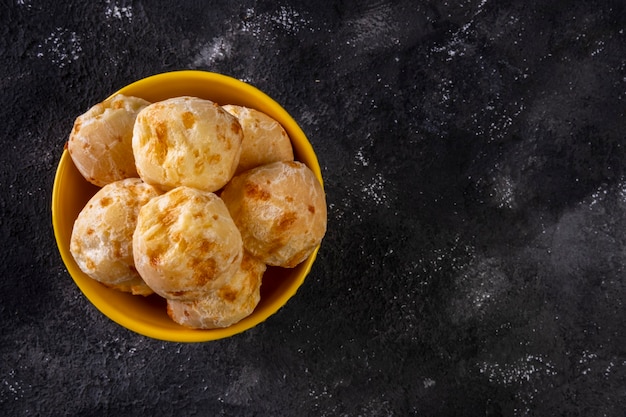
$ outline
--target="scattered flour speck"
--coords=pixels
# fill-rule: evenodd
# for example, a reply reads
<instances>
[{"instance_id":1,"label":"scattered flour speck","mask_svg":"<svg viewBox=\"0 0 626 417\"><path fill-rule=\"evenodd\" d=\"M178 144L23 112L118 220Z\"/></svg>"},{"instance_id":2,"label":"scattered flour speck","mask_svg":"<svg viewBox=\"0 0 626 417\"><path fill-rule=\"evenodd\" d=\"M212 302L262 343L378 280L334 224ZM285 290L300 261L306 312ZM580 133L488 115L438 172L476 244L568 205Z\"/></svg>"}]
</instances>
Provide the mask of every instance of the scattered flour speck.
<instances>
[{"instance_id":1,"label":"scattered flour speck","mask_svg":"<svg viewBox=\"0 0 626 417\"><path fill-rule=\"evenodd\" d=\"M607 196L609 192L608 188L605 184L601 184L590 196L588 200L588 205L589 209L593 209L600 203L604 201Z\"/></svg>"},{"instance_id":2,"label":"scattered flour speck","mask_svg":"<svg viewBox=\"0 0 626 417\"><path fill-rule=\"evenodd\" d=\"M364 185L361 189L365 196L378 205L387 205L387 195L385 191L386 181L381 173L377 173L374 177L370 183Z\"/></svg>"},{"instance_id":3,"label":"scattered flour speck","mask_svg":"<svg viewBox=\"0 0 626 417\"><path fill-rule=\"evenodd\" d=\"M279 10L268 18L279 27L283 28L285 30L289 33L294 34L299 32L301 28L309 24L307 20L301 17L300 13L293 9L285 6L281 6Z\"/></svg>"},{"instance_id":4,"label":"scattered flour speck","mask_svg":"<svg viewBox=\"0 0 626 417\"><path fill-rule=\"evenodd\" d=\"M107 19L128 20L126 21L132 22L133 15L133 11L132 6L120 5L118 1L107 0L106 3L105 15Z\"/></svg>"},{"instance_id":5,"label":"scattered flour speck","mask_svg":"<svg viewBox=\"0 0 626 417\"><path fill-rule=\"evenodd\" d=\"M361 147L361 150L360 148L355 156L356 160L363 166L366 167L369 165L369 161L367 157L363 155L363 150Z\"/></svg>"},{"instance_id":6,"label":"scattered flour speck","mask_svg":"<svg viewBox=\"0 0 626 417\"><path fill-rule=\"evenodd\" d=\"M201 42L197 54L191 58L190 66L194 68L212 67L218 61L227 60L232 56L237 55L237 46L241 44L248 45L251 50L264 51L272 50L277 38L283 36L292 36L303 30L311 31L315 30L304 14L289 6L276 6L275 9L260 13L253 7L245 8L240 15L241 21L237 24L232 25L218 36L209 41L203 47ZM253 83L259 72L254 65L257 57L253 55L249 57L248 74L240 74L239 78L243 81Z\"/></svg>"},{"instance_id":7,"label":"scattered flour speck","mask_svg":"<svg viewBox=\"0 0 626 417\"><path fill-rule=\"evenodd\" d=\"M499 208L515 208L515 185L512 179L508 176L502 176L495 181L494 194L496 200Z\"/></svg>"},{"instance_id":8,"label":"scattered flour speck","mask_svg":"<svg viewBox=\"0 0 626 417\"><path fill-rule=\"evenodd\" d=\"M553 376L557 374L556 369L554 364L547 360L541 355L534 355L530 354L511 363L485 362L479 365L479 372L487 376L490 382L505 385L520 384L528 382L535 377L544 376Z\"/></svg>"},{"instance_id":9,"label":"scattered flour speck","mask_svg":"<svg viewBox=\"0 0 626 417\"><path fill-rule=\"evenodd\" d=\"M25 384L23 382L16 378L16 374L15 370L10 370L7 377L2 379L0 393L0 403L10 400L18 401L24 397L24 388ZM26 388L32 388L30 384L26 384Z\"/></svg>"},{"instance_id":10,"label":"scattered flour speck","mask_svg":"<svg viewBox=\"0 0 626 417\"><path fill-rule=\"evenodd\" d=\"M626 179L622 178L618 186L618 193L620 200L624 203L626 203Z\"/></svg>"},{"instance_id":11,"label":"scattered flour speck","mask_svg":"<svg viewBox=\"0 0 626 417\"><path fill-rule=\"evenodd\" d=\"M57 27L43 42L38 45L37 49L38 51L36 55L39 58L47 58L53 63L62 68L71 63L79 59L82 51L81 41L77 33L63 28Z\"/></svg>"}]
</instances>

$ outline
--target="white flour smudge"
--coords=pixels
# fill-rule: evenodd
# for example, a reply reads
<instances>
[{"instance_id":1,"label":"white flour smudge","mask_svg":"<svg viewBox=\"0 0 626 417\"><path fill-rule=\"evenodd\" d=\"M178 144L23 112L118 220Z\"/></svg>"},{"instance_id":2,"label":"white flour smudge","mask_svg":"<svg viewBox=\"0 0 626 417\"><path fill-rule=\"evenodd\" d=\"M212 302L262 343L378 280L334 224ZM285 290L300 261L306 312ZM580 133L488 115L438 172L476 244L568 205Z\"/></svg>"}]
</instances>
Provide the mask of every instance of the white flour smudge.
<instances>
[{"instance_id":1,"label":"white flour smudge","mask_svg":"<svg viewBox=\"0 0 626 417\"><path fill-rule=\"evenodd\" d=\"M218 401L233 405L248 405L252 399L252 392L259 386L261 373L258 369L247 366L242 368L238 378L234 379L222 397L218 397Z\"/></svg>"},{"instance_id":2,"label":"white flour smudge","mask_svg":"<svg viewBox=\"0 0 626 417\"><path fill-rule=\"evenodd\" d=\"M200 48L198 53L192 60L192 67L210 66L217 62L228 58L234 54L236 46L239 41L251 47L252 50L263 50L263 48L271 48L275 41L276 37L285 34L292 36L304 29L313 31L308 20L299 11L287 6L281 6L274 11L258 14L254 8L248 8L243 12L241 24L233 26L224 33L212 39L205 45ZM253 77L243 75L243 80L251 83ZM249 58L255 60L255 56Z\"/></svg>"},{"instance_id":3,"label":"white flour smudge","mask_svg":"<svg viewBox=\"0 0 626 417\"><path fill-rule=\"evenodd\" d=\"M345 43L353 48L360 53L375 50L386 45L397 45L400 43L399 36L399 29L397 26L397 17L395 11L390 4L384 3L380 3L369 9L355 18L346 22L345 31Z\"/></svg>"},{"instance_id":4,"label":"white flour smudge","mask_svg":"<svg viewBox=\"0 0 626 417\"><path fill-rule=\"evenodd\" d=\"M250 34L256 39L266 42L272 40L276 29L280 29L291 35L296 34L305 28L312 30L310 27L310 21L305 18L296 10L290 7L282 6L274 12L259 14L252 8L245 9L244 20L240 30L241 34Z\"/></svg>"},{"instance_id":5,"label":"white flour smudge","mask_svg":"<svg viewBox=\"0 0 626 417\"><path fill-rule=\"evenodd\" d=\"M232 40L225 37L216 37L210 42L201 48L201 49L193 61L193 65L197 67L204 66L212 66L215 62L223 60L231 56L233 49Z\"/></svg>"},{"instance_id":6,"label":"white flour smudge","mask_svg":"<svg viewBox=\"0 0 626 417\"><path fill-rule=\"evenodd\" d=\"M486 315L496 306L501 295L507 292L511 285L506 275L502 270L500 261L495 258L483 257L478 254L473 253L473 248L467 245L459 247L465 251L465 255L468 259L454 262L460 273L455 279L457 291L451 300L448 309L452 321L458 323L481 318Z\"/></svg>"},{"instance_id":7,"label":"white flour smudge","mask_svg":"<svg viewBox=\"0 0 626 417\"><path fill-rule=\"evenodd\" d=\"M36 56L39 58L47 58L53 63L62 68L71 63L79 59L82 51L81 41L79 37L75 32L59 27L57 27L43 42L37 46L38 51Z\"/></svg>"}]
</instances>

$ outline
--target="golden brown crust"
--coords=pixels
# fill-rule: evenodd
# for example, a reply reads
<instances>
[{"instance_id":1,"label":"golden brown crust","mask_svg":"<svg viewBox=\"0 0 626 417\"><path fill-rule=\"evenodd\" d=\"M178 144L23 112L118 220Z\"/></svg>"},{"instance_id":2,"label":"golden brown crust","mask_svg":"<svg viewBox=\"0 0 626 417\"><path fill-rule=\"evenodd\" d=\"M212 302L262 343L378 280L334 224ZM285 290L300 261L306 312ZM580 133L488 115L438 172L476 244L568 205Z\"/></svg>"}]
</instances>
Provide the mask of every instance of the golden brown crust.
<instances>
[{"instance_id":1,"label":"golden brown crust","mask_svg":"<svg viewBox=\"0 0 626 417\"><path fill-rule=\"evenodd\" d=\"M103 283L108 287L118 291L130 293L134 295L139 295L146 296L154 294L151 288L147 286L147 285L138 274L137 277L131 280L124 282L120 284L109 284Z\"/></svg>"},{"instance_id":2,"label":"golden brown crust","mask_svg":"<svg viewBox=\"0 0 626 417\"><path fill-rule=\"evenodd\" d=\"M238 322L252 313L260 300L260 288L263 275L267 266L244 252L240 268L227 283L198 300L188 301L167 300L167 314L177 323L191 328L206 329L226 327Z\"/></svg>"},{"instance_id":3,"label":"golden brown crust","mask_svg":"<svg viewBox=\"0 0 626 417\"><path fill-rule=\"evenodd\" d=\"M93 196L79 214L74 224L70 242L70 250L80 269L92 278L110 287L136 294L148 295L152 292L143 281L135 268L132 250L132 237L135 229L140 208L150 200L160 194L158 190L136 178L117 181L106 185Z\"/></svg>"},{"instance_id":4,"label":"golden brown crust","mask_svg":"<svg viewBox=\"0 0 626 417\"><path fill-rule=\"evenodd\" d=\"M221 196L241 233L245 249L260 260L268 265L284 267L294 267L307 258L320 243L326 231L327 213L325 195L322 187L311 170L302 163L296 162L277 162L252 169L232 179L222 192Z\"/></svg>"},{"instance_id":5,"label":"golden brown crust","mask_svg":"<svg viewBox=\"0 0 626 417\"><path fill-rule=\"evenodd\" d=\"M173 98L152 104L144 109L138 114L133 132L132 147L138 172L141 178L146 182L167 190L183 185L211 192L219 190L232 178L240 158L243 133L237 119L212 101L187 96Z\"/></svg>"},{"instance_id":6,"label":"golden brown crust","mask_svg":"<svg viewBox=\"0 0 626 417\"><path fill-rule=\"evenodd\" d=\"M74 163L85 179L98 186L103 186L109 183L126 178L138 177L132 150L132 135L135 119L138 112L151 103L138 97L126 96L118 94L92 107L85 113L76 118L67 145L68 151Z\"/></svg>"},{"instance_id":7,"label":"golden brown crust","mask_svg":"<svg viewBox=\"0 0 626 417\"><path fill-rule=\"evenodd\" d=\"M165 298L183 300L196 299L221 286L236 272L240 265L243 251L241 236L222 200L214 194L188 187L180 186L152 200L141 209L138 218L137 225L133 238L133 250L136 269L148 285L158 294Z\"/></svg>"},{"instance_id":8,"label":"golden brown crust","mask_svg":"<svg viewBox=\"0 0 626 417\"><path fill-rule=\"evenodd\" d=\"M237 118L243 130L243 138L241 156L236 172L238 174L249 169L274 162L281 161L294 161L293 149L288 135L280 123L268 115L255 109L234 105L224 105L223 108L228 112Z\"/></svg>"}]
</instances>

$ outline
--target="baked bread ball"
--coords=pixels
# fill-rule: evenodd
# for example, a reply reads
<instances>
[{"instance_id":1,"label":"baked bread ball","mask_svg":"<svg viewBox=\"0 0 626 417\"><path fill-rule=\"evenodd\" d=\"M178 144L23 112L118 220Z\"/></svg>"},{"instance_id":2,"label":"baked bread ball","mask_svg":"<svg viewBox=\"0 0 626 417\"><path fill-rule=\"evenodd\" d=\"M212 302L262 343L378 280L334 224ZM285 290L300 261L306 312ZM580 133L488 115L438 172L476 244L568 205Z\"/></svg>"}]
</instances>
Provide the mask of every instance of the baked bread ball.
<instances>
[{"instance_id":1,"label":"baked bread ball","mask_svg":"<svg viewBox=\"0 0 626 417\"><path fill-rule=\"evenodd\" d=\"M288 135L280 123L268 115L255 109L230 104L222 106L225 110L237 118L243 130L243 136L242 149L239 164L236 170L236 174L255 167L279 161L294 161L293 149Z\"/></svg>"},{"instance_id":2,"label":"baked bread ball","mask_svg":"<svg viewBox=\"0 0 626 417\"><path fill-rule=\"evenodd\" d=\"M200 299L191 301L167 300L167 314L177 323L187 327L199 329L207 329L227 327L238 322L252 313L260 300L260 289L263 275L267 266L244 252L240 268L227 283Z\"/></svg>"},{"instance_id":3,"label":"baked bread ball","mask_svg":"<svg viewBox=\"0 0 626 417\"><path fill-rule=\"evenodd\" d=\"M132 149L132 140L133 128L137 113L151 103L140 98L118 94L92 107L85 113L77 117L72 128L67 145L68 151L75 165L86 180L100 187L112 182L126 178L138 177Z\"/></svg>"},{"instance_id":4,"label":"baked bread ball","mask_svg":"<svg viewBox=\"0 0 626 417\"><path fill-rule=\"evenodd\" d=\"M187 186L210 192L219 190L231 179L239 162L243 132L237 119L212 101L193 97L184 96L169 99L151 104L138 114L133 132L132 147L139 176L146 182L159 187L166 191L179 186Z\"/></svg>"},{"instance_id":5,"label":"baked bread ball","mask_svg":"<svg viewBox=\"0 0 626 417\"><path fill-rule=\"evenodd\" d=\"M92 278L112 288L135 294L148 295L153 292L143 281L135 268L132 247L132 239L140 208L153 198L157 197L160 193L156 188L144 183L138 178L130 178L107 184L95 194L81 211L75 221L70 242L70 251L82 271Z\"/></svg>"},{"instance_id":6,"label":"baked bread ball","mask_svg":"<svg viewBox=\"0 0 626 417\"><path fill-rule=\"evenodd\" d=\"M221 197L228 208L234 221L241 232L244 248L254 256L266 264L289 268L294 267L307 258L320 243L326 231L327 213L324 190L312 171L304 163L293 161L291 162L277 162L251 169L233 178L223 191Z\"/></svg>"},{"instance_id":7,"label":"baked bread ball","mask_svg":"<svg viewBox=\"0 0 626 417\"><path fill-rule=\"evenodd\" d=\"M135 265L139 273L147 284L158 294L166 299L189 300L198 299L219 288L233 276L240 266L243 252L241 236L228 211L221 199L212 193L184 186L180 186L152 200L142 207L138 215L137 226L132 240Z\"/></svg>"}]
</instances>

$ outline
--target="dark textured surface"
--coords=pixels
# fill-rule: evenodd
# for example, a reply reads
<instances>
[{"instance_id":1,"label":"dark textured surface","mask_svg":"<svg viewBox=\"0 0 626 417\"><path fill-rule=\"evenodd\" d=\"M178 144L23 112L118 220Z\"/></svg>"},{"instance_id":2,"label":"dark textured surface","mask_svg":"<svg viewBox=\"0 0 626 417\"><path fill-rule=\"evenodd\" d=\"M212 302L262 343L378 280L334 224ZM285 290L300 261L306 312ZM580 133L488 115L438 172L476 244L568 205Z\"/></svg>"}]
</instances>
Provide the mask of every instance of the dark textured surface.
<instances>
[{"instance_id":1,"label":"dark textured surface","mask_svg":"<svg viewBox=\"0 0 626 417\"><path fill-rule=\"evenodd\" d=\"M166 4L144 1L49 2L0 0L0 126L2 131L0 225L4 247L0 254L0 416L61 415L412 416L622 416L626 407L626 237L626 120L626 15L623 1L392 1L278 2L269 1L209 2L180 0ZM55 245L50 216L51 191L56 165L75 117L125 84L158 72L189 68L222 72L253 84L280 102L300 124L317 151L325 180L329 210L329 228L317 261L303 287L283 309L257 328L226 340L202 344L176 344L147 339L119 327L92 307L69 278Z\"/></svg>"}]
</instances>

